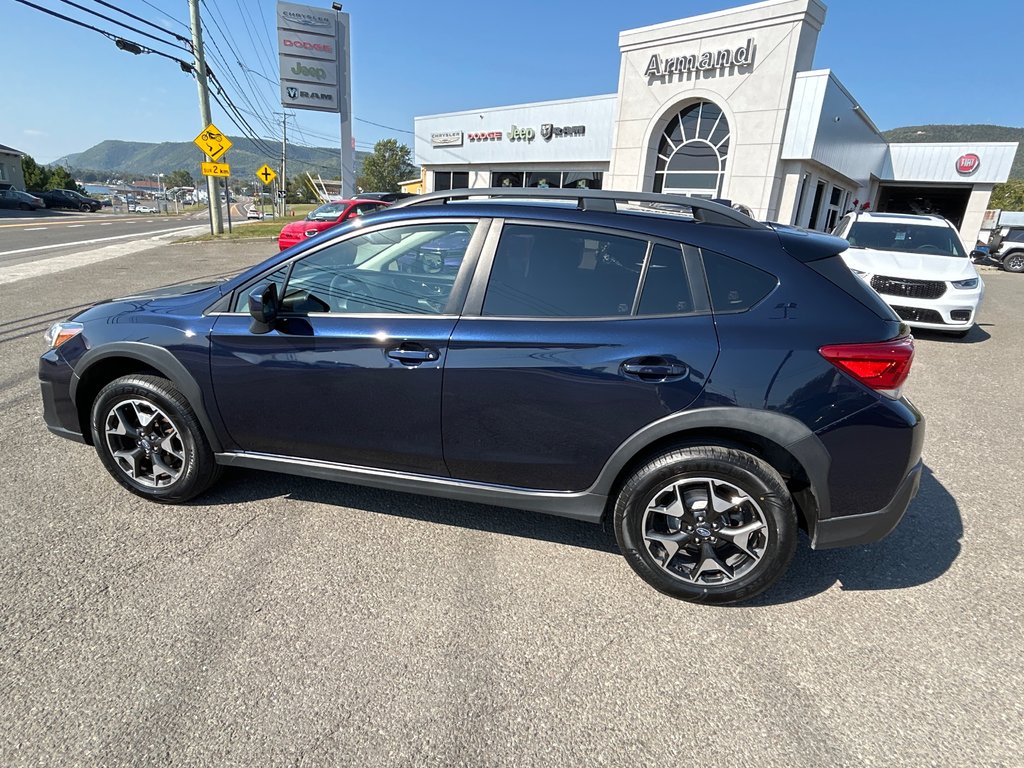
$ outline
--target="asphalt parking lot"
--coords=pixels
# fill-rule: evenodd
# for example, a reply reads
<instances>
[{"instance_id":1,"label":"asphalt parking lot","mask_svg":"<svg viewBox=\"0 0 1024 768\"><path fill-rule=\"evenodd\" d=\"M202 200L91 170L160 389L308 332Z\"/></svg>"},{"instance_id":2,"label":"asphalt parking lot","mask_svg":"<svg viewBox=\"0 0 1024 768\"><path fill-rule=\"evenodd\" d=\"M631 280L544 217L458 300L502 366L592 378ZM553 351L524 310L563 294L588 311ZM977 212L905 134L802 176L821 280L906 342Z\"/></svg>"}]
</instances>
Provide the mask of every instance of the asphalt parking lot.
<instances>
[{"instance_id":1,"label":"asphalt parking lot","mask_svg":"<svg viewBox=\"0 0 1024 768\"><path fill-rule=\"evenodd\" d=\"M188 506L162 507L127 494L108 477L91 449L49 435L42 421L35 365L47 325L98 299L164 284L230 274L276 250L270 242L170 245L0 286L0 510L0 765L481 765L1024 766L1024 708L1021 489L1024 484L1024 276L986 270L987 293L979 326L963 341L922 333L907 392L928 417L924 483L904 522L886 541L868 547L812 553L804 541L785 580L752 604L724 609L692 606L658 595L636 577L600 528L539 515L270 474L232 471L211 494Z\"/></svg>"}]
</instances>

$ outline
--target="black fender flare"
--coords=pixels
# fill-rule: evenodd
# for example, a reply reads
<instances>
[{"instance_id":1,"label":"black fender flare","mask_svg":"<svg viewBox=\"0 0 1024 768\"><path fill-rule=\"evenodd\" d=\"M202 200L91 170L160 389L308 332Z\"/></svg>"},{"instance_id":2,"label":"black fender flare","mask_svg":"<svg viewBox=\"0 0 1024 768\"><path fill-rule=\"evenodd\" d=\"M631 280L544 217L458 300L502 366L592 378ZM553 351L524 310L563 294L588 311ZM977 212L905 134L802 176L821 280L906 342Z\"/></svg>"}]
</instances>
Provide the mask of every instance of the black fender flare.
<instances>
[{"instance_id":1,"label":"black fender flare","mask_svg":"<svg viewBox=\"0 0 1024 768\"><path fill-rule=\"evenodd\" d=\"M611 494L615 481L627 464L648 447L660 439L684 432L712 429L726 429L758 436L777 444L788 452L800 463L807 475L817 507L816 520L807 520L812 529L817 520L830 517L829 487L828 482L832 458L820 440L806 425L794 418L777 412L725 406L713 406L672 414L640 429L619 446L607 461L589 492L607 497Z\"/></svg>"},{"instance_id":2,"label":"black fender flare","mask_svg":"<svg viewBox=\"0 0 1024 768\"><path fill-rule=\"evenodd\" d=\"M212 449L216 452L223 450L222 444L208 414L204 397L201 389L192 375L179 360L166 348L140 342L111 342L88 351L75 364L69 392L72 402L77 403L77 392L80 381L91 367L104 359L117 358L126 358L136 360L158 371L169 380L188 400L205 432ZM88 429L88 425L83 425L83 429Z\"/></svg>"}]
</instances>

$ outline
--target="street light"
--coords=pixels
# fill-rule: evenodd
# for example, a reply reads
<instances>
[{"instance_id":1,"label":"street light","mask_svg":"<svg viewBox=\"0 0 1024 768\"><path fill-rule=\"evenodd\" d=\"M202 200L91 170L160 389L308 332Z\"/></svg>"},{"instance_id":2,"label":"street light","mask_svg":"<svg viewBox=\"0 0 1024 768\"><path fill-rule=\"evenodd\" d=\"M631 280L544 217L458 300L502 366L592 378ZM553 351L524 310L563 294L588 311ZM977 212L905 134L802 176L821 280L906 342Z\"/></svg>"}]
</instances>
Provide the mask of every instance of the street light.
<instances>
[{"instance_id":1,"label":"street light","mask_svg":"<svg viewBox=\"0 0 1024 768\"><path fill-rule=\"evenodd\" d=\"M158 202L158 212L166 212L166 201L163 189L163 184L162 180L165 174L159 173L154 175L158 180L158 190L159 194L158 199L164 203L162 210L161 207L160 202Z\"/></svg>"}]
</instances>

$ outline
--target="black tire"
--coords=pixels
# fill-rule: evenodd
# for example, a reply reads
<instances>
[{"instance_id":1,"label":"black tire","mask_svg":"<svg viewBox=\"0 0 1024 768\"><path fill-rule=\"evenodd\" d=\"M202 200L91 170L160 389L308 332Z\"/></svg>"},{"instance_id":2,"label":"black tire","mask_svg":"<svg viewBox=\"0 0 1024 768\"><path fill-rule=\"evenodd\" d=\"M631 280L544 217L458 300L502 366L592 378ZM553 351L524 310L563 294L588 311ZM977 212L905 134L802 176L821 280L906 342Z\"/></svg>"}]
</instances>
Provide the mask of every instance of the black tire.
<instances>
[{"instance_id":1,"label":"black tire","mask_svg":"<svg viewBox=\"0 0 1024 768\"><path fill-rule=\"evenodd\" d=\"M132 492L147 499L163 503L180 503L200 495L219 478L222 468L216 464L213 452L204 431L187 399L167 379L149 375L130 375L112 381L98 393L91 410L91 427L94 444L102 463L115 480ZM129 419L133 413L137 416L141 407L147 416L151 412L160 413L136 435L112 435L108 443L107 424L118 425L126 413ZM134 460L124 457L116 458L109 442L119 443L122 448L145 443L145 449L133 449ZM137 479L127 467L130 463L140 470ZM157 462L164 468L173 470L174 475L157 470ZM172 440L176 434L177 438L164 451L164 443ZM130 406L127 411L120 410L119 404ZM146 466L153 477L146 479ZM152 429L148 436L144 429ZM120 415L113 413L117 407Z\"/></svg>"},{"instance_id":2,"label":"black tire","mask_svg":"<svg viewBox=\"0 0 1024 768\"><path fill-rule=\"evenodd\" d=\"M698 446L672 450L650 460L627 479L616 498L613 519L618 544L627 561L642 579L664 594L690 602L714 604L728 604L751 598L771 586L786 570L795 552L798 527L792 499L780 475L763 460L739 450L716 446ZM697 531L712 534L711 538L683 546L672 556L663 546L660 553L668 559L655 558L644 538L645 514L660 494L669 493L668 486L678 483L699 487L706 478L733 487L750 498L734 509L762 522L760 545L760 555L755 559L726 541L721 534L739 527L710 531L710 523L695 523ZM710 546L737 575L734 579L721 570L722 584L700 573L691 581L688 575L700 569L700 562L688 572L683 561L693 552L700 553ZM686 518L662 517L663 520L679 520L679 530L669 536L698 536L684 533ZM743 547L757 550L748 538Z\"/></svg>"},{"instance_id":3,"label":"black tire","mask_svg":"<svg viewBox=\"0 0 1024 768\"><path fill-rule=\"evenodd\" d=\"M79 210L82 212L91 212L91 208L88 204L84 203L83 203L79 205Z\"/></svg>"},{"instance_id":4,"label":"black tire","mask_svg":"<svg viewBox=\"0 0 1024 768\"><path fill-rule=\"evenodd\" d=\"M28 211L32 210L32 206L26 203L21 203L18 205L18 209L24 211Z\"/></svg>"},{"instance_id":5,"label":"black tire","mask_svg":"<svg viewBox=\"0 0 1024 768\"><path fill-rule=\"evenodd\" d=\"M1024 272L1024 252L1020 251L1015 251L1006 255L1002 261L1002 268L1006 271L1016 273Z\"/></svg>"}]
</instances>

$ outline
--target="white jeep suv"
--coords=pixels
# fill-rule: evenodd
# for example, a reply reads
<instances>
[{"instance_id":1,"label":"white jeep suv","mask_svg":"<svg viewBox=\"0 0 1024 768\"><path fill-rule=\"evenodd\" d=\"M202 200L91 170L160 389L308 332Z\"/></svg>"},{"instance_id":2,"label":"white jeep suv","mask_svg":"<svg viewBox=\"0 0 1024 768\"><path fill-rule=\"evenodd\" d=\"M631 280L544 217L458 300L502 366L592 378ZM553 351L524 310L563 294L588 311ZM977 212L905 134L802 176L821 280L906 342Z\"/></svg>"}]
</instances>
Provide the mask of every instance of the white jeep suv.
<instances>
[{"instance_id":1,"label":"white jeep suv","mask_svg":"<svg viewBox=\"0 0 1024 768\"><path fill-rule=\"evenodd\" d=\"M848 240L850 248L841 255L847 266L873 288L894 310L899 317L912 327L948 332L963 337L973 327L984 292L984 285L955 228L946 219L936 216L878 213L861 213L844 216L833 233Z\"/></svg>"}]
</instances>

